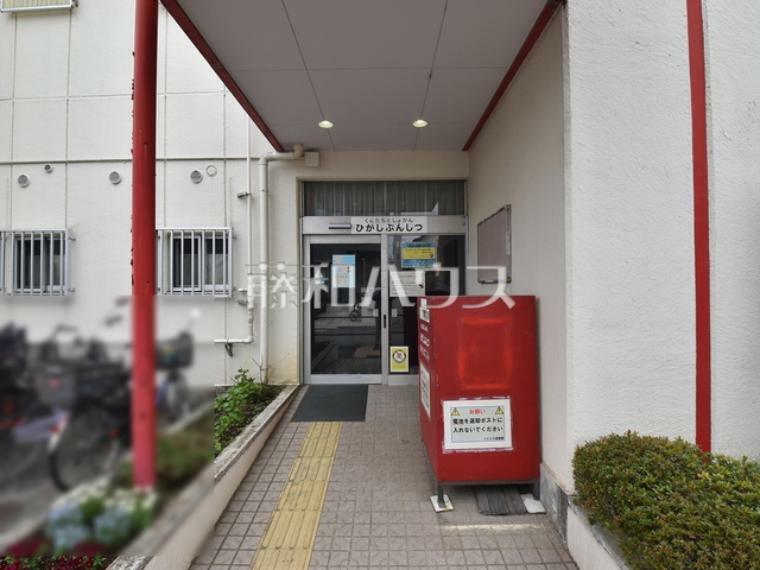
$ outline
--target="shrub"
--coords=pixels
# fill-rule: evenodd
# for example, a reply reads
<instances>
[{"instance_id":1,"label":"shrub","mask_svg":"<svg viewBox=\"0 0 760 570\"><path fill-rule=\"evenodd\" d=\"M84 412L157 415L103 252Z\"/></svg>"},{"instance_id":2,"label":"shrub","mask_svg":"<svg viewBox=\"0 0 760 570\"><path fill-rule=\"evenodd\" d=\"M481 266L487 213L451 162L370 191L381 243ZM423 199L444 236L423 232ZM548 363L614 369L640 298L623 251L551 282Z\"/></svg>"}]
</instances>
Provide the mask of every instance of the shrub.
<instances>
[{"instance_id":1,"label":"shrub","mask_svg":"<svg viewBox=\"0 0 760 570\"><path fill-rule=\"evenodd\" d=\"M214 427L214 449L216 456L251 422L253 418L265 408L277 395L283 387L260 383L251 378L246 370L239 370L236 376L234 385L221 395L217 396L214 405L215 420Z\"/></svg>"},{"instance_id":2,"label":"shrub","mask_svg":"<svg viewBox=\"0 0 760 570\"><path fill-rule=\"evenodd\" d=\"M157 476L160 488L168 492L176 491L187 483L193 478L207 465L213 460L211 414L192 428L159 437L158 441Z\"/></svg>"},{"instance_id":3,"label":"shrub","mask_svg":"<svg viewBox=\"0 0 760 570\"><path fill-rule=\"evenodd\" d=\"M175 493L198 474L201 470L213 460L212 445L212 415L209 413L183 430L168 434L159 434L157 442L157 457L156 464L157 488L163 495ZM132 460L121 462L114 481L114 487L127 489L132 487Z\"/></svg>"},{"instance_id":4,"label":"shrub","mask_svg":"<svg viewBox=\"0 0 760 570\"><path fill-rule=\"evenodd\" d=\"M629 432L623 435L610 435L580 447L576 450L573 463L578 502L588 513L591 522L603 525L619 537L621 549L629 564L636 569L679 570L760 569L760 465L746 460L702 453L697 447L680 439L642 436Z\"/></svg>"}]
</instances>

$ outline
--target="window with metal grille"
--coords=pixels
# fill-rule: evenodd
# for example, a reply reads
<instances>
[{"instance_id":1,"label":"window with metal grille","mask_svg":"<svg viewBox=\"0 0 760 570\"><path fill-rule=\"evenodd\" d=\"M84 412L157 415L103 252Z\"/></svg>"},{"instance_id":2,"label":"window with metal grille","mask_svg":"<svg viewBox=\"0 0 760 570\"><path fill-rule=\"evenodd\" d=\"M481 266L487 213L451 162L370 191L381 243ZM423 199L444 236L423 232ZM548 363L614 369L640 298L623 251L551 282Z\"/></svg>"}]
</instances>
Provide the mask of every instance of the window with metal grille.
<instances>
[{"instance_id":1,"label":"window with metal grille","mask_svg":"<svg viewBox=\"0 0 760 570\"><path fill-rule=\"evenodd\" d=\"M193 229L182 228L178 229L157 229L158 293L165 295L204 295L226 297L231 295L232 255L232 231L228 228L207 228Z\"/></svg>"},{"instance_id":2,"label":"window with metal grille","mask_svg":"<svg viewBox=\"0 0 760 570\"><path fill-rule=\"evenodd\" d=\"M77 0L0 0L0 12L32 12L58 10L68 10L78 5Z\"/></svg>"},{"instance_id":3,"label":"window with metal grille","mask_svg":"<svg viewBox=\"0 0 760 570\"><path fill-rule=\"evenodd\" d=\"M62 296L69 294L68 272L69 236L65 230L34 230L30 231L14 230L0 233L0 281L10 295L29 296ZM10 287L7 287L4 272L9 254L10 258L11 279Z\"/></svg>"}]
</instances>

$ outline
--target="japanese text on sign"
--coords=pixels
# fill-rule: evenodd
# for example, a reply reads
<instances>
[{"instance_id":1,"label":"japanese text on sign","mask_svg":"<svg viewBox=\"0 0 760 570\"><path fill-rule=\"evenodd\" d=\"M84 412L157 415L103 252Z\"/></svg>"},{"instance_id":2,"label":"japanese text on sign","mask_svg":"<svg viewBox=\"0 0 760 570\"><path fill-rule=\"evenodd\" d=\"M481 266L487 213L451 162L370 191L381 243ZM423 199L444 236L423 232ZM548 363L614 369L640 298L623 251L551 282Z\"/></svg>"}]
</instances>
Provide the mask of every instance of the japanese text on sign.
<instances>
[{"instance_id":1,"label":"japanese text on sign","mask_svg":"<svg viewBox=\"0 0 760 570\"><path fill-rule=\"evenodd\" d=\"M427 230L427 218L424 216L364 216L360 217L351 217L351 234L392 234L425 233Z\"/></svg>"},{"instance_id":2,"label":"japanese text on sign","mask_svg":"<svg viewBox=\"0 0 760 570\"><path fill-rule=\"evenodd\" d=\"M443 402L444 414L444 450L497 449L512 449L511 420L511 409L509 397L499 399L471 400L452 400Z\"/></svg>"}]
</instances>

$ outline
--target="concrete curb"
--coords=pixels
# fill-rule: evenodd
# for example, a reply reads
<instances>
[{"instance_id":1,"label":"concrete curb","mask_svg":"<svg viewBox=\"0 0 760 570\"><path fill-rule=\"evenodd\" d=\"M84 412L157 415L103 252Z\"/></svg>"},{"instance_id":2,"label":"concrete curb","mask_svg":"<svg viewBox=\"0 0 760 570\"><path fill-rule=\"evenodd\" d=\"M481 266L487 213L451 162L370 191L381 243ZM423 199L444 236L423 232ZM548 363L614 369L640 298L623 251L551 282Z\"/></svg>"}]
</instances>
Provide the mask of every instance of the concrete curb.
<instances>
[{"instance_id":1,"label":"concrete curb","mask_svg":"<svg viewBox=\"0 0 760 570\"><path fill-rule=\"evenodd\" d=\"M159 517L157 521L108 566L109 570L178 570L188 568L256 458L271 434L285 413L299 386L289 384L250 424L198 477L175 498Z\"/></svg>"},{"instance_id":2,"label":"concrete curb","mask_svg":"<svg viewBox=\"0 0 760 570\"><path fill-rule=\"evenodd\" d=\"M570 500L568 504L567 519L567 543L569 551L581 570L630 570L619 549L615 537L607 530L597 525L591 525L583 509Z\"/></svg>"}]
</instances>

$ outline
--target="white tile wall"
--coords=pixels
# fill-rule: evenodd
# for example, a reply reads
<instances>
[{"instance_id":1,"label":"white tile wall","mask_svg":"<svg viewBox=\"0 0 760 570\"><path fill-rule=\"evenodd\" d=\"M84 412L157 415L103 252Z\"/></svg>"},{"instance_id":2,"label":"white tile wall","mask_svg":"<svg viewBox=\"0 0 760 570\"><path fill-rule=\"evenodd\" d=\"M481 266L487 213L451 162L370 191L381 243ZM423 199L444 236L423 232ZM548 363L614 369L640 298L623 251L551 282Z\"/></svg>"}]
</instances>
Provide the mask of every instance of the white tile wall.
<instances>
[{"instance_id":1,"label":"white tile wall","mask_svg":"<svg viewBox=\"0 0 760 570\"><path fill-rule=\"evenodd\" d=\"M33 100L17 100L15 104L13 128L14 160L21 161L53 161L65 159L66 133L66 102L62 99L57 100L47 99L35 99Z\"/></svg>"},{"instance_id":2,"label":"white tile wall","mask_svg":"<svg viewBox=\"0 0 760 570\"><path fill-rule=\"evenodd\" d=\"M11 220L10 213L10 199L11 177L11 166L0 165L0 228L9 228Z\"/></svg>"},{"instance_id":3,"label":"white tile wall","mask_svg":"<svg viewBox=\"0 0 760 570\"><path fill-rule=\"evenodd\" d=\"M77 299L86 299L89 309L83 312L83 323L88 329L97 329L99 334L115 335L120 331L114 330L105 331L99 324L112 307L116 296L130 294L130 247L131 173L129 164L124 162L106 163L73 164L69 166L68 217L68 228L76 238L72 248L71 267ZM114 170L119 171L123 179L120 185L112 185L108 180L108 173ZM123 322L119 327L122 338L128 330Z\"/></svg>"},{"instance_id":4,"label":"white tile wall","mask_svg":"<svg viewBox=\"0 0 760 570\"><path fill-rule=\"evenodd\" d=\"M10 100L0 101L0 161L10 161L12 153L12 116L13 102Z\"/></svg>"},{"instance_id":5,"label":"white tile wall","mask_svg":"<svg viewBox=\"0 0 760 570\"><path fill-rule=\"evenodd\" d=\"M14 46L15 42L15 19L5 14L0 14L0 75L3 79L0 83L0 99L8 99L12 97L13 83L12 79L13 75Z\"/></svg>"},{"instance_id":6,"label":"white tile wall","mask_svg":"<svg viewBox=\"0 0 760 570\"><path fill-rule=\"evenodd\" d=\"M226 92L224 96L225 122L225 136L226 156L244 157L247 145L246 134L247 126L251 123L248 116L237 102L232 94ZM257 129L253 129L259 134Z\"/></svg>"},{"instance_id":7,"label":"white tile wall","mask_svg":"<svg viewBox=\"0 0 760 570\"><path fill-rule=\"evenodd\" d=\"M12 169L11 192L11 212L13 228L22 229L65 229L66 210L65 205L66 171L66 164L56 163L51 163L54 169L50 174L44 172L42 164L24 165L14 165ZM30 178L31 184L25 188L21 188L16 181L20 174L25 174Z\"/></svg>"},{"instance_id":8,"label":"white tile wall","mask_svg":"<svg viewBox=\"0 0 760 570\"><path fill-rule=\"evenodd\" d=\"M134 7L132 3L121 0L98 0L94 2L89 2L72 11L71 46L71 83L70 92L72 96L112 95L116 94L127 95L131 94L131 79L133 63L133 31Z\"/></svg>"},{"instance_id":9,"label":"white tile wall","mask_svg":"<svg viewBox=\"0 0 760 570\"><path fill-rule=\"evenodd\" d=\"M167 57L166 61L167 69L167 92L174 93L221 92L223 88L223 84L179 26L170 17L168 24L166 41Z\"/></svg>"},{"instance_id":10,"label":"white tile wall","mask_svg":"<svg viewBox=\"0 0 760 570\"><path fill-rule=\"evenodd\" d=\"M132 105L131 98L127 96L115 96L102 98L77 98L71 100L69 114L69 158L73 160L100 159L129 159L131 144L131 113Z\"/></svg>"},{"instance_id":11,"label":"white tile wall","mask_svg":"<svg viewBox=\"0 0 760 570\"><path fill-rule=\"evenodd\" d=\"M66 14L40 14L18 17L0 14L0 161L36 161L36 164L0 165L0 228L69 228L77 239L71 245L71 280L76 292L66 299L36 299L0 298L0 324L9 319L23 323L34 341L46 337L57 322L75 322L85 334L96 334L121 343L129 337L129 310L125 310L126 321L110 330L99 325L112 306L115 296L130 292L130 264L131 158L133 0L91 0ZM159 158L172 157L168 164L160 159L156 166L156 219L159 226L228 226L233 217L234 286L244 284L246 250L245 201L234 197L246 184L244 161L248 117L175 23L161 8L159 28L157 127L157 151ZM223 349L210 343L216 337L247 335L246 312L237 303L187 298L158 300L159 336L173 335L185 325L191 308L200 308L202 317L192 330L200 343L196 366L188 375L194 385L220 381L241 366L251 368L254 346L236 347L234 359L228 359ZM273 150L267 140L252 126L253 156ZM204 173L204 181L197 186L188 179L193 168ZM31 178L31 185L22 190L14 180L23 172ZM123 182L115 187L107 179L112 170L119 171ZM239 160L226 162L207 158L222 157L226 147L227 154ZM211 178L205 170L212 163L219 173ZM44 173L44 163L53 163L53 174ZM14 67L18 70L15 92L12 79Z\"/></svg>"},{"instance_id":12,"label":"white tile wall","mask_svg":"<svg viewBox=\"0 0 760 570\"><path fill-rule=\"evenodd\" d=\"M65 96L67 91L69 51L68 52L69 22L70 17L68 13L48 13L35 15L17 16L17 23L15 85L15 96L19 98L33 97L37 98ZM5 18L7 14L1 14L0 17Z\"/></svg>"},{"instance_id":13,"label":"white tile wall","mask_svg":"<svg viewBox=\"0 0 760 570\"><path fill-rule=\"evenodd\" d=\"M225 213L225 205L224 170L222 161L183 161L181 162L169 162L166 166L168 174L165 199L166 207L166 227L197 227L224 226L226 218ZM203 175L202 183L194 184L190 179L190 173L194 170L199 170ZM214 165L217 169L217 175L212 177L207 174L206 170L209 165Z\"/></svg>"},{"instance_id":14,"label":"white tile wall","mask_svg":"<svg viewBox=\"0 0 760 570\"><path fill-rule=\"evenodd\" d=\"M221 156L223 151L224 126L223 121L223 92L212 94L168 95L167 100L166 152L168 157L206 157Z\"/></svg>"}]
</instances>

